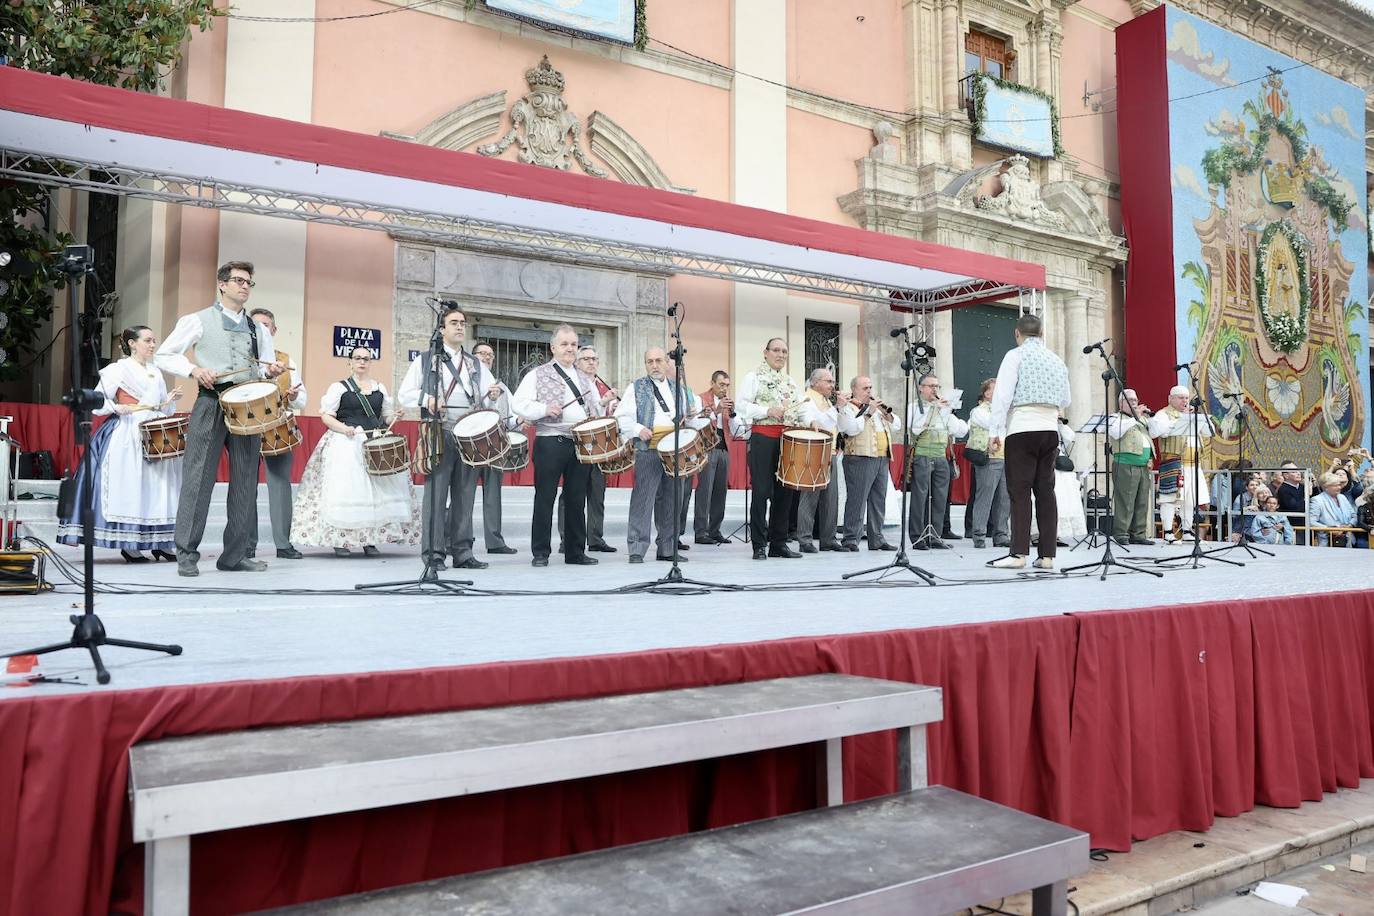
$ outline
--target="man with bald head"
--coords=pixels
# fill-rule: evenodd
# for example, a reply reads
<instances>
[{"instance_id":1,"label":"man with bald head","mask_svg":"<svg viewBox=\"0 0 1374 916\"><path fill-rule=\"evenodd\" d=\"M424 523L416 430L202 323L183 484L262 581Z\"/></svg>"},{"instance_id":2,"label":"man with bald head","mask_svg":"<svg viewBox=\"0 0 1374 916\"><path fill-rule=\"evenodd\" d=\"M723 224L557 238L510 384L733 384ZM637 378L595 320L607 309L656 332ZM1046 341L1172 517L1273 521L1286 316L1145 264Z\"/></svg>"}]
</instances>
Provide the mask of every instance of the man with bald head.
<instances>
[{"instance_id":1,"label":"man with bald head","mask_svg":"<svg viewBox=\"0 0 1374 916\"><path fill-rule=\"evenodd\" d=\"M841 545L836 539L840 461L840 453L833 450L838 432L838 409L847 404L848 398L841 392L837 392L833 371L826 367L817 367L809 376L802 413L802 421L816 431L829 434L832 439L832 450L830 476L827 486L820 490L803 492L799 498L798 521L799 545L801 552L838 551ZM813 541L813 533L819 521L819 548ZM831 403L832 396L836 398L836 403Z\"/></svg>"},{"instance_id":2,"label":"man with bald head","mask_svg":"<svg viewBox=\"0 0 1374 916\"><path fill-rule=\"evenodd\" d=\"M681 390L668 375L671 363L662 347L653 347L644 352L646 374L631 385L615 413L622 438L633 442L635 450L634 482L629 512L627 541L630 563L642 563L649 546L651 521L656 527L656 560L671 561L679 530L679 514L674 512L676 489L679 508L687 498L686 478L675 479L669 475L656 447L664 437L673 435L675 417L681 416L683 429L700 429L708 421L695 415L701 411L695 394L684 386Z\"/></svg>"},{"instance_id":3,"label":"man with bald head","mask_svg":"<svg viewBox=\"0 0 1374 916\"><path fill-rule=\"evenodd\" d=\"M843 459L846 496L842 550L857 551L862 528L866 527L869 550L896 550L882 535L887 492L891 480L890 465L894 433L901 429L901 421L891 409L874 398L872 380L868 377L858 376L851 381L850 400L838 410L838 430L846 436Z\"/></svg>"}]
</instances>

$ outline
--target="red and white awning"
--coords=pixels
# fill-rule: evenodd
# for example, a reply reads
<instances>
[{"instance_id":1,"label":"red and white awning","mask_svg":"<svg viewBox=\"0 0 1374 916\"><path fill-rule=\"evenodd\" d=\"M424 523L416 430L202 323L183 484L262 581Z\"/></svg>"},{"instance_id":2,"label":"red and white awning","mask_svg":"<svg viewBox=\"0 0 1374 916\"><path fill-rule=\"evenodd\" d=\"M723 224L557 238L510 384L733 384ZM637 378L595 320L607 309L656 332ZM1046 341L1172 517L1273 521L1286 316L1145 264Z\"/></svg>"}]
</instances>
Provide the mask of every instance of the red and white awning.
<instances>
[{"instance_id":1,"label":"red and white awning","mask_svg":"<svg viewBox=\"0 0 1374 916\"><path fill-rule=\"evenodd\" d=\"M944 308L1009 297L1046 287L1042 266L724 202L329 128L0 67L0 176L220 208L418 234L480 248L592 260L624 267L689 273L880 301L900 298L899 307Z\"/></svg>"}]
</instances>

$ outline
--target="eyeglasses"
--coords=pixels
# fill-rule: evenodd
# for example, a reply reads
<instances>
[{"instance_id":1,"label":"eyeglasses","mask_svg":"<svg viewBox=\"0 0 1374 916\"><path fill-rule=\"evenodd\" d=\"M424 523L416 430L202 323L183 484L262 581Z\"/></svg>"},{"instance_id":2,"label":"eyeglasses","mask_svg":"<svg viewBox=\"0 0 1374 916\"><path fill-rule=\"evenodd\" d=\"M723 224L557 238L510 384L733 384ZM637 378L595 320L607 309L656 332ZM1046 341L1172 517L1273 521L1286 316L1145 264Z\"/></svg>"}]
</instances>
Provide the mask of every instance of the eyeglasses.
<instances>
[{"instance_id":1,"label":"eyeglasses","mask_svg":"<svg viewBox=\"0 0 1374 916\"><path fill-rule=\"evenodd\" d=\"M230 276L225 282L233 283L243 287L252 288L256 286L255 281L249 278L234 276Z\"/></svg>"},{"instance_id":2,"label":"eyeglasses","mask_svg":"<svg viewBox=\"0 0 1374 916\"><path fill-rule=\"evenodd\" d=\"M584 361L595 362L599 361L599 356L580 356L579 359Z\"/></svg>"}]
</instances>

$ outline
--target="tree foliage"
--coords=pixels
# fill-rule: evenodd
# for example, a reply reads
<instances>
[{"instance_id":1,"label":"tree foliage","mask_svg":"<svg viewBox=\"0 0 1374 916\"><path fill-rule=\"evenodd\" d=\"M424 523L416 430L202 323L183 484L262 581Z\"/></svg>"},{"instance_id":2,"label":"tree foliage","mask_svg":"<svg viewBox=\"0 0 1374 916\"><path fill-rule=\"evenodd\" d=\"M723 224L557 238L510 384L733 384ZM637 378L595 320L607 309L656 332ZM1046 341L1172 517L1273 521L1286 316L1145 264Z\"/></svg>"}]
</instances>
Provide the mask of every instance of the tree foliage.
<instances>
[{"instance_id":1,"label":"tree foliage","mask_svg":"<svg viewBox=\"0 0 1374 916\"><path fill-rule=\"evenodd\" d=\"M140 91L154 91L180 61L192 29L207 30L224 11L215 7L215 0L0 0L0 57L21 68ZM0 345L8 354L0 363L0 380L18 377L26 354L33 354L36 334L53 313L52 289L62 286L62 276L53 269L58 252L73 240L68 234L51 232L46 224L50 191L40 186L19 183L0 186L0 250L10 252L16 264L32 265L32 269L0 271L0 311L9 321L0 332Z\"/></svg>"}]
</instances>

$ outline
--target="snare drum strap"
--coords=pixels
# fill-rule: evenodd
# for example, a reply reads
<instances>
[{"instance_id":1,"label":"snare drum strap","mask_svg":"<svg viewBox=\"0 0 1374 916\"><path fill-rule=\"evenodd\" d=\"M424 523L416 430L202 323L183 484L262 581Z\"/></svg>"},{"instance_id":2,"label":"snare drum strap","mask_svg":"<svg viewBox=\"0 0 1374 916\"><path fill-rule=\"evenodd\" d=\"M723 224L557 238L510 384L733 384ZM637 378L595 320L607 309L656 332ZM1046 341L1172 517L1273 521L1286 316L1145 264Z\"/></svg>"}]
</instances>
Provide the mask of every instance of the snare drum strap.
<instances>
[{"instance_id":1,"label":"snare drum strap","mask_svg":"<svg viewBox=\"0 0 1374 916\"><path fill-rule=\"evenodd\" d=\"M371 405L369 400L369 396L364 394L355 379L351 377L344 381L345 386L356 395L364 412L369 420L375 422L377 418L376 414Z\"/></svg>"},{"instance_id":2,"label":"snare drum strap","mask_svg":"<svg viewBox=\"0 0 1374 916\"><path fill-rule=\"evenodd\" d=\"M563 379L569 389L573 394L575 399L581 402L585 413L589 417L595 416L596 412L591 404L587 399L588 392L583 391L579 387L566 372L559 363L554 362L553 367Z\"/></svg>"}]
</instances>

